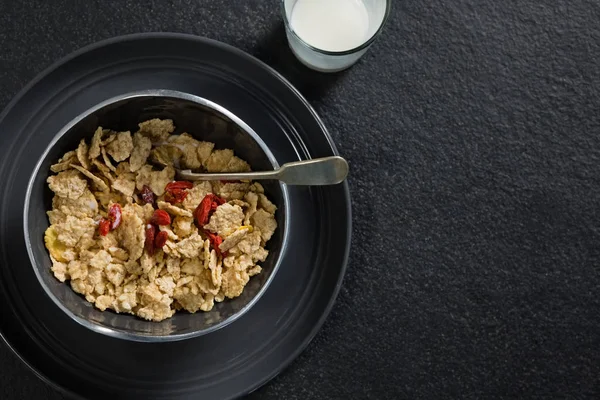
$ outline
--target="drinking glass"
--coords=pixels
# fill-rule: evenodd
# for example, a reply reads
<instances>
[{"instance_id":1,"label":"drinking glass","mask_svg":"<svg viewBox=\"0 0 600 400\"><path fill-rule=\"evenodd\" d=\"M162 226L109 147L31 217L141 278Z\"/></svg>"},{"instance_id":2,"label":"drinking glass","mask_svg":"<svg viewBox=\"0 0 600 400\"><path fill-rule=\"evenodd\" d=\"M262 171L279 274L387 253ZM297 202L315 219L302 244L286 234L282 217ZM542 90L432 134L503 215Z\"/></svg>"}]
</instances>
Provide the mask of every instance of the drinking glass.
<instances>
[{"instance_id":1,"label":"drinking glass","mask_svg":"<svg viewBox=\"0 0 600 400\"><path fill-rule=\"evenodd\" d=\"M308 43L294 31L291 22L293 9L297 2L307 0L281 0L281 8L286 29L286 33L291 50L300 61L309 68L322 72L337 72L346 69L355 63L368 49L381 32L384 25L389 15L391 4L391 0L354 0L357 1L362 1L367 11L368 17L368 28L366 37L364 42L357 47L342 51L331 51L320 49ZM330 1L328 0L315 0L318 1Z\"/></svg>"}]
</instances>

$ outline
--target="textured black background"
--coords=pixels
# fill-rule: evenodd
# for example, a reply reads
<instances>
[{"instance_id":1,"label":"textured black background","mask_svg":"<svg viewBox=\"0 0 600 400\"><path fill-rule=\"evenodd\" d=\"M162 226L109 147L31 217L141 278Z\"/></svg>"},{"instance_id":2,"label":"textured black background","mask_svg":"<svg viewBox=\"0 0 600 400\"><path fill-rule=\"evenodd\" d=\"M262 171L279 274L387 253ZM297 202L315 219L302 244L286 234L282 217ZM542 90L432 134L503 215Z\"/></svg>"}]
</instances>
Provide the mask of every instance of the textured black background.
<instances>
[{"instance_id":1,"label":"textured black background","mask_svg":"<svg viewBox=\"0 0 600 400\"><path fill-rule=\"evenodd\" d=\"M49 64L85 44L122 34L144 31L176 31L208 36L242 48L278 69L294 83L319 112L352 168L350 181L354 210L354 238L350 266L338 301L319 336L285 372L249 398L260 399L596 398L600 389L600 137L600 6L598 1L394 0L392 15L384 32L361 62L345 73L330 76L310 72L295 61L287 48L277 1L91 0L0 0L0 105L4 107L17 91ZM4 345L0 345L0 398L4 400L31 399L63 399L20 364Z\"/></svg>"}]
</instances>

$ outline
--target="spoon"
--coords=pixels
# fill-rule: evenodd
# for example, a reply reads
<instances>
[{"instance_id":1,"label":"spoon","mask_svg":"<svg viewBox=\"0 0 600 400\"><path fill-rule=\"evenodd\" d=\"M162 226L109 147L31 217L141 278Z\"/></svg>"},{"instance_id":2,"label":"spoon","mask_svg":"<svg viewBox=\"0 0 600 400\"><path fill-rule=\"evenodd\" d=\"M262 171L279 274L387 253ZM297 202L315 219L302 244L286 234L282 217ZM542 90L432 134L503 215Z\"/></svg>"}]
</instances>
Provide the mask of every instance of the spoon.
<instances>
[{"instance_id":1,"label":"spoon","mask_svg":"<svg viewBox=\"0 0 600 400\"><path fill-rule=\"evenodd\" d=\"M191 181L222 180L279 180L289 185L331 185L341 183L347 176L349 167L345 159L338 156L333 156L287 163L283 165L278 169L272 171L250 172L234 173L236 172L214 173L194 173L189 170L177 170L177 174L180 179Z\"/></svg>"}]
</instances>

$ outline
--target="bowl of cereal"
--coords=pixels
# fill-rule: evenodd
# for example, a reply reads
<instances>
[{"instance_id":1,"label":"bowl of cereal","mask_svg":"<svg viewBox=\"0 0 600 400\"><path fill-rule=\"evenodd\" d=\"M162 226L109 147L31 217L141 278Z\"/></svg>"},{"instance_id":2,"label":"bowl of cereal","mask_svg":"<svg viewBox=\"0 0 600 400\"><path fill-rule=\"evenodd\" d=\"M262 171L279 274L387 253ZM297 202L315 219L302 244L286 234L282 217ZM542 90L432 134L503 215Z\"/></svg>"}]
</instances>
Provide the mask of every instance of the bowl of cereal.
<instances>
[{"instance_id":1,"label":"bowl of cereal","mask_svg":"<svg viewBox=\"0 0 600 400\"><path fill-rule=\"evenodd\" d=\"M192 182L176 180L175 170L181 168L202 172L238 172L276 169L278 164L270 150L253 130L229 111L203 98L177 91L155 90L130 93L107 100L80 115L59 132L39 160L28 184L24 215L26 247L37 278L50 299L75 321L96 332L123 339L154 342L186 339L215 331L238 319L257 302L275 275L286 246L288 195L285 185L279 182L216 181Z\"/></svg>"}]
</instances>

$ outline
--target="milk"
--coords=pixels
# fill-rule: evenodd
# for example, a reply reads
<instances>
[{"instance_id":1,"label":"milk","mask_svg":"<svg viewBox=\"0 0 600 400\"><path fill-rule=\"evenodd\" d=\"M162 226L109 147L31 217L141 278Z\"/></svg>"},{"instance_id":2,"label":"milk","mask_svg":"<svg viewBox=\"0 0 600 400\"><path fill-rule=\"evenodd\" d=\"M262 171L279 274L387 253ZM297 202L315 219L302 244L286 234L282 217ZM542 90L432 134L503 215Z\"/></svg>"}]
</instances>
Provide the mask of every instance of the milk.
<instances>
[{"instance_id":1,"label":"milk","mask_svg":"<svg viewBox=\"0 0 600 400\"><path fill-rule=\"evenodd\" d=\"M321 50L336 52L351 50L361 45L368 40L369 16L363 0L297 0L291 11L290 24L295 33L304 41L310 45Z\"/></svg>"}]
</instances>

